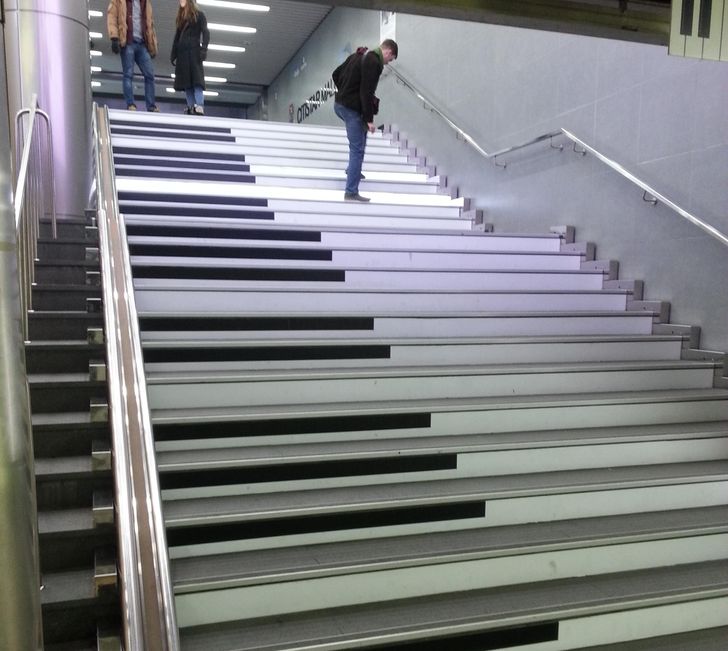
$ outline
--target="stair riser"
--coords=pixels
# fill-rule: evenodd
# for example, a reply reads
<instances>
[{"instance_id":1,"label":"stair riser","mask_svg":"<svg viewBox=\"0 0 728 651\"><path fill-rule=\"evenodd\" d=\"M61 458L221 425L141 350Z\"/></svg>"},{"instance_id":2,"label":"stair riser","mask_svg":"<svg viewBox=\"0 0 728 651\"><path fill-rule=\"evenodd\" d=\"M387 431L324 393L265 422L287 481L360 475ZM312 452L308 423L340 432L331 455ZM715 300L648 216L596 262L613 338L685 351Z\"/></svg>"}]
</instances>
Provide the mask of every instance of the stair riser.
<instances>
[{"instance_id":1,"label":"stair riser","mask_svg":"<svg viewBox=\"0 0 728 651\"><path fill-rule=\"evenodd\" d=\"M164 124L160 125L134 124L126 120L112 122L112 134L116 140L116 134L125 137L143 137L146 145L152 144L161 146L175 140L174 146L176 150L184 150L189 143L199 144L200 140L209 139L209 143L214 147L220 142L220 137L231 136L240 144L252 146L267 146L273 149L290 149L298 153L301 149L317 151L348 151L348 144L344 132L331 130L327 133L297 133L293 131L274 131L237 127L241 123L215 126L203 126L199 124L182 125ZM367 150L393 156L399 153L387 137L373 135L367 138ZM134 132L134 135L128 135L124 132Z\"/></svg>"},{"instance_id":2,"label":"stair riser","mask_svg":"<svg viewBox=\"0 0 728 651\"><path fill-rule=\"evenodd\" d=\"M167 372L187 372L295 369L370 367L453 365L462 364L519 364L561 362L636 361L680 360L681 341L654 341L587 343L555 343L511 345L421 345L417 346L375 345L371 356L356 353L357 348L342 344L339 348L331 347L329 354L314 346L304 346L286 354L287 348L271 342L271 347L253 347L237 348L233 346L204 349L181 333L175 345L163 350L149 345L145 349L145 366L149 378Z\"/></svg>"},{"instance_id":3,"label":"stair riser","mask_svg":"<svg viewBox=\"0 0 728 651\"><path fill-rule=\"evenodd\" d=\"M58 239L82 239L87 237L86 224L75 222L69 222L59 218L56 223L56 233ZM40 238L53 238L53 233L52 225L49 220L40 221L39 234Z\"/></svg>"},{"instance_id":4,"label":"stair riser","mask_svg":"<svg viewBox=\"0 0 728 651\"><path fill-rule=\"evenodd\" d=\"M86 290L66 290L45 289L40 287L33 288L33 306L35 310L52 311L60 310L83 311L87 309L87 299L92 298L100 298L102 294L101 289L89 286Z\"/></svg>"},{"instance_id":5,"label":"stair riser","mask_svg":"<svg viewBox=\"0 0 728 651\"><path fill-rule=\"evenodd\" d=\"M127 217L127 226L130 243L151 243L162 242L178 244L218 241L222 244L233 240L237 246L282 246L293 248L333 250L347 262L351 256L381 256L388 265L391 261L413 258L419 261L428 259L453 264L466 264L458 258L472 258L478 266L485 260L488 268L501 259L499 255L481 258L478 254L496 253L541 254L559 252L560 240L553 238L521 237L469 236L465 234L415 233L388 232L384 233L348 231L344 232L323 231L307 228L294 231L292 236L286 237L287 232L270 226L264 230L258 229L254 231L256 237L250 237L248 228L228 228L221 232L213 226L179 224L174 217L143 218ZM577 258L579 262L572 261L566 268L579 270L581 257L571 254L554 256L560 258ZM184 234L177 231L177 227L186 227ZM303 236L304 240L296 240L294 236ZM551 256L543 256L543 264Z\"/></svg>"},{"instance_id":6,"label":"stair riser","mask_svg":"<svg viewBox=\"0 0 728 651\"><path fill-rule=\"evenodd\" d=\"M392 318L374 317L369 326L365 325L358 329L332 328L308 329L293 325L288 329L282 323L280 329L266 330L245 326L199 323L190 328L182 326L182 320L176 319L168 326L151 329L144 324L142 331L143 341L177 340L181 337L193 337L202 341L234 340L239 337L245 339L254 338L261 341L279 339L283 336L290 340L306 339L331 340L397 338L409 339L422 337L429 338L441 335L447 337L495 337L543 335L558 336L584 335L593 336L645 335L651 333L653 322L651 315L625 315L613 314L608 317L570 316L558 318L526 317L517 318L495 317L489 319L429 318ZM145 313L144 317L152 317L151 313Z\"/></svg>"},{"instance_id":7,"label":"stair riser","mask_svg":"<svg viewBox=\"0 0 728 651\"><path fill-rule=\"evenodd\" d=\"M55 241L40 241L38 244L38 256L40 260L45 261L61 260L65 261L70 260L84 261L86 257L86 248L96 246L91 243L80 243L65 241L60 239Z\"/></svg>"},{"instance_id":8,"label":"stair riser","mask_svg":"<svg viewBox=\"0 0 728 651\"><path fill-rule=\"evenodd\" d=\"M345 177L331 179L287 176L257 176L245 171L218 169L205 169L191 170L185 167L177 167L172 163L163 164L162 168L145 165L136 165L122 164L116 166L116 178L151 178L168 180L173 179L189 181L214 181L240 183L251 182L261 186L331 190L343 190L346 182ZM362 180L359 188L361 192L387 192L421 194L440 194L440 187L434 184L419 183L366 181Z\"/></svg>"},{"instance_id":9,"label":"stair riser","mask_svg":"<svg viewBox=\"0 0 728 651\"><path fill-rule=\"evenodd\" d=\"M89 347L85 349L68 349L64 348L52 349L26 349L26 366L28 373L75 373L88 372L90 360L104 360L105 351L99 347Z\"/></svg>"},{"instance_id":10,"label":"stair riser","mask_svg":"<svg viewBox=\"0 0 728 651\"><path fill-rule=\"evenodd\" d=\"M398 536L430 534L502 526L627 514L644 512L644 503L650 504L650 510L662 511L727 505L728 481L707 482L604 490L589 490L585 488L580 492L560 492L546 495L483 500L485 516L474 513L464 518L426 514L418 521L381 525L373 524L369 511L344 511L326 522L281 516L275 521L277 529L271 532L267 517L258 519L249 516L242 530L232 518L227 521L237 526L232 530L182 518L178 521L169 516L175 502L167 502L167 534L172 559L190 558L201 555L239 552L348 541L357 541ZM725 556L725 546L721 552Z\"/></svg>"},{"instance_id":11,"label":"stair riser","mask_svg":"<svg viewBox=\"0 0 728 651\"><path fill-rule=\"evenodd\" d=\"M39 510L49 510L83 508L91 508L93 501L93 491L106 491L113 490L113 480L111 472L90 472L85 475L66 479L50 479L36 478L37 505Z\"/></svg>"},{"instance_id":12,"label":"stair riser","mask_svg":"<svg viewBox=\"0 0 728 651\"><path fill-rule=\"evenodd\" d=\"M47 430L39 428L34 428L33 434L35 458L53 458L65 456L83 456L90 455L92 450L92 441L97 440L110 441L110 433L106 424L100 424L96 427L75 428L71 426L64 429Z\"/></svg>"},{"instance_id":13,"label":"stair riser","mask_svg":"<svg viewBox=\"0 0 728 651\"><path fill-rule=\"evenodd\" d=\"M310 142L304 143L291 143L283 141L269 142L265 139L233 134L216 134L210 135L187 132L177 133L169 133L164 137L158 137L160 132L150 131L145 135L129 132L124 128L112 129L112 139L114 146L127 146L140 147L143 142L145 146L161 148L169 143L175 151L183 150L194 151L191 145L206 147L211 152L233 152L245 155L246 162L251 162L251 158L257 156L274 156L296 160L300 156L325 162L327 167L336 168L343 162L348 161L348 146L344 140L334 143L322 144ZM389 147L378 147L374 145L367 148L364 158L364 167L368 163L385 163L403 165L408 164L408 157Z\"/></svg>"},{"instance_id":14,"label":"stair riser","mask_svg":"<svg viewBox=\"0 0 728 651\"><path fill-rule=\"evenodd\" d=\"M81 531L74 534L48 534L39 536L41 573L66 571L70 568L92 567L94 563L94 555L97 548L102 547L114 547L116 535L113 527L107 526L88 531Z\"/></svg>"},{"instance_id":15,"label":"stair riser","mask_svg":"<svg viewBox=\"0 0 728 651\"><path fill-rule=\"evenodd\" d=\"M175 424L174 415L154 410L155 436L159 450L214 448L243 445L258 445L355 440L365 440L373 437L404 438L412 437L570 429L611 426L615 427L680 423L725 421L728 410L728 400L691 400L684 398L680 401L651 403L647 400L635 403L622 400L606 401L602 404L556 404L544 406L537 403L528 409L509 408L493 398L492 408L426 413L410 426L393 424L391 428L367 426L367 422L374 414L372 410L361 410L366 417L365 421L336 421L332 424L313 417L321 414L309 412L292 421L283 421L279 428L269 429L278 421L266 421L265 415L280 414L280 409L256 409L255 420L248 425L245 420L234 421L234 411L228 418L234 423L224 430L219 423L214 428L204 424L184 427ZM404 412L411 418L418 417L418 413Z\"/></svg>"},{"instance_id":16,"label":"stair riser","mask_svg":"<svg viewBox=\"0 0 728 651\"><path fill-rule=\"evenodd\" d=\"M497 291L502 292L533 291L556 292L597 291L602 289L603 279L602 275L530 273L496 274L461 272L454 273L419 271L414 272L400 271L363 272L337 269L307 269L305 262L296 267L289 265L276 266L265 264L259 267L240 265L234 260L227 267L223 263L206 260L198 265L185 258L157 258L140 257L131 259L137 287L183 287L192 282L199 285L204 279L206 287L212 284L237 289L271 289L288 288L292 282L300 291L329 289L333 292L344 290L361 290L365 292L438 291L464 292Z\"/></svg>"},{"instance_id":17,"label":"stair riser","mask_svg":"<svg viewBox=\"0 0 728 651\"><path fill-rule=\"evenodd\" d=\"M119 607L115 591L110 590L108 594L99 599L91 599L81 604L63 604L52 607L44 605L42 609L43 623L43 639L45 645L56 643L60 644L69 640L96 640L98 622L102 621L111 628L118 627Z\"/></svg>"},{"instance_id":18,"label":"stair riser","mask_svg":"<svg viewBox=\"0 0 728 651\"><path fill-rule=\"evenodd\" d=\"M36 267L36 271L35 282L40 285L45 284L71 284L80 285L87 284L87 271L99 271L98 267L90 267L86 265L44 265Z\"/></svg>"},{"instance_id":19,"label":"stair riser","mask_svg":"<svg viewBox=\"0 0 728 651\"><path fill-rule=\"evenodd\" d=\"M355 313L364 314L400 311L430 311L435 304L440 310L457 312L622 311L626 308L626 294L581 294L555 293L549 294L507 293L481 294L474 292L465 294L395 293L370 293L366 292L346 293L321 292L311 293L301 292L213 291L205 291L205 281L185 280L184 285L188 287L196 286L194 292L175 289L148 289L137 281L136 299L138 311L150 314L184 312L189 314L220 313L236 313L244 305L247 311L269 313L276 312L307 313L314 304L319 314ZM154 285L174 287L174 283L161 280Z\"/></svg>"},{"instance_id":20,"label":"stair riser","mask_svg":"<svg viewBox=\"0 0 728 651\"><path fill-rule=\"evenodd\" d=\"M32 413L75 412L85 412L89 410L91 398L106 398L107 392L105 385L81 386L68 387L64 385L41 387L31 385L30 392Z\"/></svg>"},{"instance_id":21,"label":"stair riser","mask_svg":"<svg viewBox=\"0 0 728 651\"><path fill-rule=\"evenodd\" d=\"M60 316L56 318L52 318L34 319L33 315L30 315L29 330L31 340L50 340L69 339L86 340L88 327L102 327L102 315L92 315L81 318Z\"/></svg>"}]
</instances>

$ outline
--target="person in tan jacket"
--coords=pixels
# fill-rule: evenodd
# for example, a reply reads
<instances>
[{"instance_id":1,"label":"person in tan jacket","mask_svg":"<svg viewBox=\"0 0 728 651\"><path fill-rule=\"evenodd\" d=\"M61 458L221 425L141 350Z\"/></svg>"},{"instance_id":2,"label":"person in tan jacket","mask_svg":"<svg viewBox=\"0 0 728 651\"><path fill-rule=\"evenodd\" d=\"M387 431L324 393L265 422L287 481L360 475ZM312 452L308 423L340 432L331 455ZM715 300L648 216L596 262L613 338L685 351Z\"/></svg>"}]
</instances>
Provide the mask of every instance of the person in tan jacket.
<instances>
[{"instance_id":1,"label":"person in tan jacket","mask_svg":"<svg viewBox=\"0 0 728 651\"><path fill-rule=\"evenodd\" d=\"M107 27L112 49L115 54L120 54L123 74L122 87L128 110L137 110L133 93L133 85L134 63L138 66L144 78L146 107L148 111L156 112L154 71L152 60L157 54L158 46L151 0L110 0L107 10Z\"/></svg>"}]
</instances>

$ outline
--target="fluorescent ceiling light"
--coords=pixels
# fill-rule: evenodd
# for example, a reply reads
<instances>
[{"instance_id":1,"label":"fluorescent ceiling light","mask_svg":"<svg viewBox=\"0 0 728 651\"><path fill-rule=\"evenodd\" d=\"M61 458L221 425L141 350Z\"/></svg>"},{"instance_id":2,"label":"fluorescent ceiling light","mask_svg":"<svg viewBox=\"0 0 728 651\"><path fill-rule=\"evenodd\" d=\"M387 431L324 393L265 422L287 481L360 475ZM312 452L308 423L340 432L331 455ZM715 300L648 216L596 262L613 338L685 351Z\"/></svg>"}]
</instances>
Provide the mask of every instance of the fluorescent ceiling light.
<instances>
[{"instance_id":1,"label":"fluorescent ceiling light","mask_svg":"<svg viewBox=\"0 0 728 651\"><path fill-rule=\"evenodd\" d=\"M88 12L88 16L89 18L96 17L103 17L103 12L95 10L89 10Z\"/></svg>"},{"instance_id":2,"label":"fluorescent ceiling light","mask_svg":"<svg viewBox=\"0 0 728 651\"><path fill-rule=\"evenodd\" d=\"M103 34L99 32L95 32L93 31L88 33L90 38L98 39L103 38Z\"/></svg>"},{"instance_id":3,"label":"fluorescent ceiling light","mask_svg":"<svg viewBox=\"0 0 728 651\"><path fill-rule=\"evenodd\" d=\"M91 72L100 72L102 71L102 67L98 66L93 66L93 64L90 68Z\"/></svg>"},{"instance_id":4,"label":"fluorescent ceiling light","mask_svg":"<svg viewBox=\"0 0 728 651\"><path fill-rule=\"evenodd\" d=\"M245 48L240 46L235 46L212 44L208 44L208 50L212 50L230 52L245 52Z\"/></svg>"},{"instance_id":5,"label":"fluorescent ceiling light","mask_svg":"<svg viewBox=\"0 0 728 651\"><path fill-rule=\"evenodd\" d=\"M92 81L91 84L92 87L97 87L101 86L101 82L99 81Z\"/></svg>"},{"instance_id":6,"label":"fluorescent ceiling light","mask_svg":"<svg viewBox=\"0 0 728 651\"><path fill-rule=\"evenodd\" d=\"M256 28L241 26L224 24L216 23L208 23L208 27L210 30L227 31L225 32L245 33L252 34L257 32Z\"/></svg>"},{"instance_id":7,"label":"fluorescent ceiling light","mask_svg":"<svg viewBox=\"0 0 728 651\"><path fill-rule=\"evenodd\" d=\"M227 82L227 78L222 77L210 76L206 76L204 77L205 81L216 83L225 83ZM175 79L175 73L171 73L171 78Z\"/></svg>"},{"instance_id":8,"label":"fluorescent ceiling light","mask_svg":"<svg viewBox=\"0 0 728 651\"><path fill-rule=\"evenodd\" d=\"M215 91L204 90L203 95L207 96L211 96L215 97L219 96L219 92ZM168 93L172 94L178 91L171 87L168 87L165 89Z\"/></svg>"},{"instance_id":9,"label":"fluorescent ceiling light","mask_svg":"<svg viewBox=\"0 0 728 651\"><path fill-rule=\"evenodd\" d=\"M213 7L234 9L257 12L268 12L271 8L265 5L253 4L228 0L198 0L197 4L203 6L209 6Z\"/></svg>"},{"instance_id":10,"label":"fluorescent ceiling light","mask_svg":"<svg viewBox=\"0 0 728 651\"><path fill-rule=\"evenodd\" d=\"M217 68L234 69L237 65L230 63L216 62L208 61L204 61L203 64L204 66L212 68Z\"/></svg>"},{"instance_id":11,"label":"fluorescent ceiling light","mask_svg":"<svg viewBox=\"0 0 728 651\"><path fill-rule=\"evenodd\" d=\"M101 56L104 54L100 51L96 50L90 50L90 56L95 57Z\"/></svg>"}]
</instances>

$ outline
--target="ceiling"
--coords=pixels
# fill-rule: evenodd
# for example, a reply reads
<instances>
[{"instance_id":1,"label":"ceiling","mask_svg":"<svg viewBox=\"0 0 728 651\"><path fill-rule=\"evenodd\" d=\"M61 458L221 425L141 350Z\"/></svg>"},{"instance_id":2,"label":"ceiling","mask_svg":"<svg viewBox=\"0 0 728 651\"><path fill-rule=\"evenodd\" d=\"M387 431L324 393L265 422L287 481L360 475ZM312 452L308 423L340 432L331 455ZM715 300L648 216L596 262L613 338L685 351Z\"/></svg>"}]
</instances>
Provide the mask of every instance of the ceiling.
<instances>
[{"instance_id":1,"label":"ceiling","mask_svg":"<svg viewBox=\"0 0 728 651\"><path fill-rule=\"evenodd\" d=\"M227 78L227 83L207 82L208 90L220 93L215 97L207 97L206 102L220 102L243 106L254 104L265 87L269 86L335 6L343 6L374 9L382 5L381 0L327 0L327 4L320 4L315 0L246 0L270 6L270 11L265 13L244 11L217 6L200 5L210 23L246 25L257 29L256 34L238 34L211 30L211 43L246 47L244 53L209 51L207 61L234 64L234 69L206 68L207 75ZM387 9L399 12L596 36L667 45L670 23L670 0L387 0ZM106 28L106 10L109 0L89 0L89 9L102 12L103 16L89 18L90 31L102 34L101 38L92 38L92 49L102 54L92 57L91 64L103 70L92 73L94 93L102 95L121 95L121 66L119 56L112 54ZM157 81L157 99L182 99L182 93L168 94L165 89L172 86L169 56L174 35L178 0L152 0L160 50L154 64ZM142 75L135 75L135 93L143 94ZM244 0L226 0L239 3Z\"/></svg>"},{"instance_id":2,"label":"ceiling","mask_svg":"<svg viewBox=\"0 0 728 651\"><path fill-rule=\"evenodd\" d=\"M220 93L215 97L207 97L206 102L221 102L246 105L255 103L263 88L270 85L331 10L332 6L307 2L293 2L286 0L247 0L269 6L271 11L265 13L245 11L200 4L199 8L204 12L209 23L244 25L257 28L256 34L241 34L211 30L211 43L246 47L244 52L226 52L209 50L207 61L234 64L235 69L222 69L206 67L206 75L227 78L227 83L207 82L207 90ZM101 67L101 72L92 72L95 93L121 95L121 57L112 53L106 27L106 11L109 0L89 0L89 10L102 11L103 17L89 17L89 31L103 34L101 39L92 37L92 50L100 51L102 56L92 56L91 65ZM177 98L182 100L182 93L168 94L165 89L172 86L170 54L175 31L175 21L178 4L177 0L152 0L155 23L159 44L159 53L154 61L158 100ZM142 79L137 69L135 75L135 94L143 93Z\"/></svg>"}]
</instances>

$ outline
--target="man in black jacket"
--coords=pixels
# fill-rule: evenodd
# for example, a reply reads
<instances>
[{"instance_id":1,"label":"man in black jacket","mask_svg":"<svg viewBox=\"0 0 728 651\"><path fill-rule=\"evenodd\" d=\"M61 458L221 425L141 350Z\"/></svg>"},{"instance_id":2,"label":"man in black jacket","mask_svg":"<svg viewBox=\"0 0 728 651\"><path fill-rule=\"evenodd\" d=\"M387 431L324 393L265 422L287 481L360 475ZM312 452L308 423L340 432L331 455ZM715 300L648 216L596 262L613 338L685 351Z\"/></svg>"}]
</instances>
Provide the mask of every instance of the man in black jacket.
<instances>
[{"instance_id":1,"label":"man in black jacket","mask_svg":"<svg viewBox=\"0 0 728 651\"><path fill-rule=\"evenodd\" d=\"M359 184L366 143L367 132L375 132L374 117L378 107L378 100L374 94L384 66L397 58L398 52L397 42L386 38L377 49L367 51L363 48L359 48L351 55L331 74L336 87L334 111L338 117L344 121L349 145L349 158L344 200L367 202L371 199L359 195Z\"/></svg>"}]
</instances>

